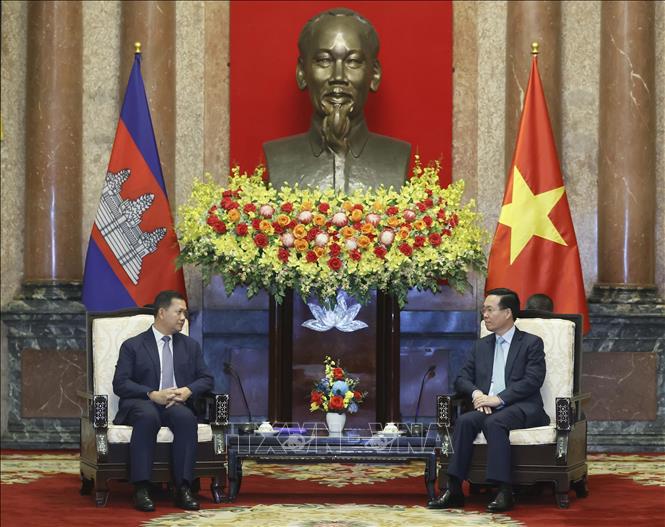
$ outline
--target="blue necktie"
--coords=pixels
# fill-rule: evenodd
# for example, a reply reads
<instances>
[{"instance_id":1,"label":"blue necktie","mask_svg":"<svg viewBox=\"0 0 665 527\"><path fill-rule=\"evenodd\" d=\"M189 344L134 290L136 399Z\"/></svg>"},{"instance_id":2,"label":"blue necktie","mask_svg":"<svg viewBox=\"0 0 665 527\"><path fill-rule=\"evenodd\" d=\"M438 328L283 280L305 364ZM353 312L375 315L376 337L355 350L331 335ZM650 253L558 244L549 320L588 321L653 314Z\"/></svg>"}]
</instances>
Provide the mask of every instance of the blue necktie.
<instances>
[{"instance_id":1,"label":"blue necktie","mask_svg":"<svg viewBox=\"0 0 665 527\"><path fill-rule=\"evenodd\" d=\"M490 391L490 395L497 395L505 389L505 365L506 361L503 343L506 342L501 336L497 336L496 341L492 377L492 383Z\"/></svg>"},{"instance_id":2,"label":"blue necktie","mask_svg":"<svg viewBox=\"0 0 665 527\"><path fill-rule=\"evenodd\" d=\"M170 388L174 386L174 378L173 355L169 345L171 338L170 336L163 336L161 340L164 342L162 350L162 375L161 379L162 389Z\"/></svg>"}]
</instances>

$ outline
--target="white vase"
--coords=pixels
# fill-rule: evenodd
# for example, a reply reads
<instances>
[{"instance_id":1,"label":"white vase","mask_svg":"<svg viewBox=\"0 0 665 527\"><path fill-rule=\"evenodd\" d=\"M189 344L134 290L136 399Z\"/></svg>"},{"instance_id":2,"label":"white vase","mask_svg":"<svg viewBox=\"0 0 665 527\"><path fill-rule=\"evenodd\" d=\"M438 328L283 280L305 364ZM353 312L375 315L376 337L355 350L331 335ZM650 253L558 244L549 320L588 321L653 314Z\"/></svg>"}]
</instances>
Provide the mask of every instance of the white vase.
<instances>
[{"instance_id":1,"label":"white vase","mask_svg":"<svg viewBox=\"0 0 665 527\"><path fill-rule=\"evenodd\" d=\"M331 437L341 437L344 427L346 420L346 413L342 413L326 412L326 421L330 438Z\"/></svg>"}]
</instances>

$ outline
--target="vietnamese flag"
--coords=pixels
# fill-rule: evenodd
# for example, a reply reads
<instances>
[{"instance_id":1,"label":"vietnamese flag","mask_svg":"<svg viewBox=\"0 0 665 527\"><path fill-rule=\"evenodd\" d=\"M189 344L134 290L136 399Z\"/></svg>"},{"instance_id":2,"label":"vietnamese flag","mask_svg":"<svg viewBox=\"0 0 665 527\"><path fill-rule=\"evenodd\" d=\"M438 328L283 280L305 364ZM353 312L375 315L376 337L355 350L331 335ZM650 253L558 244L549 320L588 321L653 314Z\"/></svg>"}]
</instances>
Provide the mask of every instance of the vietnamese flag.
<instances>
[{"instance_id":1,"label":"vietnamese flag","mask_svg":"<svg viewBox=\"0 0 665 527\"><path fill-rule=\"evenodd\" d=\"M499 220L490 252L485 290L506 287L518 292L523 305L532 294L543 293L553 299L555 313L581 313L584 318L584 334L590 330L587 306L577 243L552 132L545 98L537 66L537 56L534 55L512 163L510 169Z\"/></svg>"}]
</instances>

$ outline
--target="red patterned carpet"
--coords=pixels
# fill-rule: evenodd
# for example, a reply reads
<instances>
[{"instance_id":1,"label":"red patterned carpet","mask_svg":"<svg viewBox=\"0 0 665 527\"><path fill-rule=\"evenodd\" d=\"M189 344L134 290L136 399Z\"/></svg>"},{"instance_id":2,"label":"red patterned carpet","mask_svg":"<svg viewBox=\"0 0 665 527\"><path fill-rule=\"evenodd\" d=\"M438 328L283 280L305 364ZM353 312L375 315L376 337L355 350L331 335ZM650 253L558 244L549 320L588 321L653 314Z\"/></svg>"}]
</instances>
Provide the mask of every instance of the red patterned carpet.
<instances>
[{"instance_id":1,"label":"red patterned carpet","mask_svg":"<svg viewBox=\"0 0 665 527\"><path fill-rule=\"evenodd\" d=\"M277 526L320 527L426 526L437 525L460 526L511 525L544 526L665 526L665 455L589 455L589 497L577 500L571 492L571 507L566 510L557 509L550 490L520 494L517 508L507 514L489 514L484 511L488 496L471 496L464 511L430 511L423 507L426 500L421 464L401 465L274 465L246 463L242 488L236 503L217 505L211 502L204 480L201 496L203 510L189 514L172 506L166 495L156 496L157 512L147 514L134 511L131 505L131 486L122 482L112 482L110 499L107 508L95 508L91 496L79 496L78 454L66 452L32 452L2 451L1 519L3 527L36 525L63 526L218 526L225 525L261 527Z\"/></svg>"}]
</instances>

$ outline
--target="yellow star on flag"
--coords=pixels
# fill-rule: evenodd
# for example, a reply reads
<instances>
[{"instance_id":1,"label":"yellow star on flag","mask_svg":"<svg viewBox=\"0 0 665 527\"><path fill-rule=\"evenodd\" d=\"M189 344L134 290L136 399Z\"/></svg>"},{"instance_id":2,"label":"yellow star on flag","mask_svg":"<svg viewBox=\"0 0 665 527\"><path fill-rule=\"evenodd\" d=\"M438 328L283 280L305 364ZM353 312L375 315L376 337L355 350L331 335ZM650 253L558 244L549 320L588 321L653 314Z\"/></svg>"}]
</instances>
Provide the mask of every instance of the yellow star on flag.
<instances>
[{"instance_id":1,"label":"yellow star on flag","mask_svg":"<svg viewBox=\"0 0 665 527\"><path fill-rule=\"evenodd\" d=\"M510 265L514 262L533 236L538 236L562 245L567 246L560 233L550 219L548 215L564 194L565 190L563 186L538 194L534 194L516 166L514 166L513 177L512 202L503 206L500 214L499 223L511 228L510 257Z\"/></svg>"}]
</instances>

